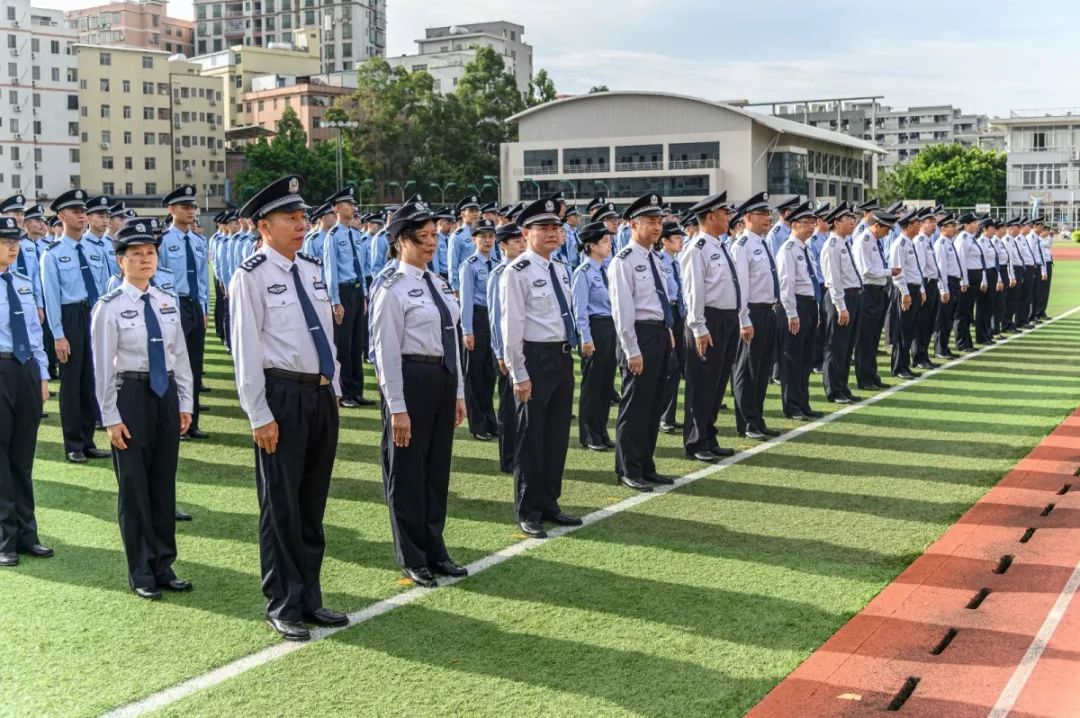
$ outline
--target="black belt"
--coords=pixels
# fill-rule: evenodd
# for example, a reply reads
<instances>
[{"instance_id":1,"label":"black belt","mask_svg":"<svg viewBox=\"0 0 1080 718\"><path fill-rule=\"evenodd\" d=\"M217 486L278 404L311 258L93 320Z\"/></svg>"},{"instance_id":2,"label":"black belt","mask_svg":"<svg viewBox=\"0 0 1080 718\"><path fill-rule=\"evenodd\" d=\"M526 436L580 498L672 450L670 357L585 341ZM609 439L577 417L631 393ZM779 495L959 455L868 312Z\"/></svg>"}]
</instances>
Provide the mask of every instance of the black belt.
<instances>
[{"instance_id":1,"label":"black belt","mask_svg":"<svg viewBox=\"0 0 1080 718\"><path fill-rule=\"evenodd\" d=\"M178 297L181 301L196 302L197 300L196 298L191 296L192 295L182 295Z\"/></svg>"},{"instance_id":2,"label":"black belt","mask_svg":"<svg viewBox=\"0 0 1080 718\"><path fill-rule=\"evenodd\" d=\"M474 314L477 312L481 312L487 313L488 309L487 305L474 304L473 307Z\"/></svg>"},{"instance_id":3,"label":"black belt","mask_svg":"<svg viewBox=\"0 0 1080 718\"><path fill-rule=\"evenodd\" d=\"M911 292L912 288L915 288L915 290L921 291L923 286L919 283L908 283L907 286Z\"/></svg>"},{"instance_id":4,"label":"black belt","mask_svg":"<svg viewBox=\"0 0 1080 718\"><path fill-rule=\"evenodd\" d=\"M796 294L796 300L804 302L812 302L816 303L816 298L812 295L800 295Z\"/></svg>"},{"instance_id":5,"label":"black belt","mask_svg":"<svg viewBox=\"0 0 1080 718\"><path fill-rule=\"evenodd\" d=\"M776 302L757 302L755 303L748 303L748 308L763 309L771 309L775 306Z\"/></svg>"},{"instance_id":6,"label":"black belt","mask_svg":"<svg viewBox=\"0 0 1080 718\"><path fill-rule=\"evenodd\" d=\"M738 313L738 310L734 308L719 308L706 305L704 309L705 313L712 312L718 312L724 314L729 314L733 315Z\"/></svg>"},{"instance_id":7,"label":"black belt","mask_svg":"<svg viewBox=\"0 0 1080 718\"><path fill-rule=\"evenodd\" d=\"M118 378L126 380L141 381L150 381L150 372L136 371L123 371L116 374ZM167 372L169 379L173 378L174 375L172 371Z\"/></svg>"},{"instance_id":8,"label":"black belt","mask_svg":"<svg viewBox=\"0 0 1080 718\"><path fill-rule=\"evenodd\" d=\"M940 280L937 278L929 278L926 280L929 284L931 282L936 283Z\"/></svg>"},{"instance_id":9,"label":"black belt","mask_svg":"<svg viewBox=\"0 0 1080 718\"><path fill-rule=\"evenodd\" d=\"M62 307L73 306L79 306L88 307L89 303L88 300L82 300L76 302L66 303L62 305Z\"/></svg>"},{"instance_id":10,"label":"black belt","mask_svg":"<svg viewBox=\"0 0 1080 718\"><path fill-rule=\"evenodd\" d=\"M849 288L844 290L845 295L854 294L858 294L861 290L861 288Z\"/></svg>"},{"instance_id":11,"label":"black belt","mask_svg":"<svg viewBox=\"0 0 1080 718\"><path fill-rule=\"evenodd\" d=\"M887 285L866 284L862 287L867 290L873 290L882 292L886 291Z\"/></svg>"},{"instance_id":12,"label":"black belt","mask_svg":"<svg viewBox=\"0 0 1080 718\"><path fill-rule=\"evenodd\" d=\"M667 327L666 323L662 320L637 320L634 325L640 325L658 327Z\"/></svg>"},{"instance_id":13,"label":"black belt","mask_svg":"<svg viewBox=\"0 0 1080 718\"><path fill-rule=\"evenodd\" d=\"M566 342L545 342L523 341L524 346L529 347L543 349L553 351L558 351L562 353L570 353L571 349L570 345Z\"/></svg>"},{"instance_id":14,"label":"black belt","mask_svg":"<svg viewBox=\"0 0 1080 718\"><path fill-rule=\"evenodd\" d=\"M316 385L327 385L331 383L328 379L317 373L304 373L275 368L265 368L264 375L296 382L301 384Z\"/></svg>"},{"instance_id":15,"label":"black belt","mask_svg":"<svg viewBox=\"0 0 1080 718\"><path fill-rule=\"evenodd\" d=\"M590 321L595 320L612 320L613 322L613 317L610 315L596 314L592 314L588 316Z\"/></svg>"},{"instance_id":16,"label":"black belt","mask_svg":"<svg viewBox=\"0 0 1080 718\"><path fill-rule=\"evenodd\" d=\"M406 361L429 364L440 364L444 361L442 356L434 356L415 354L401 354L402 361Z\"/></svg>"},{"instance_id":17,"label":"black belt","mask_svg":"<svg viewBox=\"0 0 1080 718\"><path fill-rule=\"evenodd\" d=\"M0 359L16 360L15 354L11 352L0 352Z\"/></svg>"},{"instance_id":18,"label":"black belt","mask_svg":"<svg viewBox=\"0 0 1080 718\"><path fill-rule=\"evenodd\" d=\"M354 280L352 281L339 283L339 287L348 288L357 288L362 286L362 285L360 280Z\"/></svg>"}]
</instances>

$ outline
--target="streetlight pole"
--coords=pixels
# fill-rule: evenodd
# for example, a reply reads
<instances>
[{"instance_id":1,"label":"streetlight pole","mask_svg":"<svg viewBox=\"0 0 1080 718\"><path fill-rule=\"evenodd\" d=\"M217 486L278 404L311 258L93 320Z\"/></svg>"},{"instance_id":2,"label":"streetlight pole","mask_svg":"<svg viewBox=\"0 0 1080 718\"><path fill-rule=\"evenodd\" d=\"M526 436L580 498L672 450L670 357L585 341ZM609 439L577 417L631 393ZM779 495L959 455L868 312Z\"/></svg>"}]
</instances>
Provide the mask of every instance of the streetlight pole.
<instances>
[{"instance_id":1,"label":"streetlight pole","mask_svg":"<svg viewBox=\"0 0 1080 718\"><path fill-rule=\"evenodd\" d=\"M575 186L572 182L565 180L560 180L560 184L565 184L570 190L572 194L572 199L575 204L577 201L577 190Z\"/></svg>"},{"instance_id":2,"label":"streetlight pole","mask_svg":"<svg viewBox=\"0 0 1080 718\"><path fill-rule=\"evenodd\" d=\"M486 182L490 183L496 189L497 193L497 198L496 196L497 203L501 204L501 185L496 176L490 175L484 175L483 178Z\"/></svg>"},{"instance_id":3,"label":"streetlight pole","mask_svg":"<svg viewBox=\"0 0 1080 718\"><path fill-rule=\"evenodd\" d=\"M405 194L407 190L410 186L415 186L416 182L413 180L407 180L402 188L402 204L406 203L405 202Z\"/></svg>"},{"instance_id":4,"label":"streetlight pole","mask_svg":"<svg viewBox=\"0 0 1080 718\"><path fill-rule=\"evenodd\" d=\"M337 130L336 169L337 188L341 189L344 183L343 172L343 158L342 135L345 128L355 128L359 126L359 122L355 121L334 121L320 120L319 125L322 128L333 128Z\"/></svg>"},{"instance_id":5,"label":"streetlight pole","mask_svg":"<svg viewBox=\"0 0 1080 718\"><path fill-rule=\"evenodd\" d=\"M540 186L538 182L532 177L524 177L523 181L533 184L536 190L537 194L537 199L541 198L540 197Z\"/></svg>"}]
</instances>

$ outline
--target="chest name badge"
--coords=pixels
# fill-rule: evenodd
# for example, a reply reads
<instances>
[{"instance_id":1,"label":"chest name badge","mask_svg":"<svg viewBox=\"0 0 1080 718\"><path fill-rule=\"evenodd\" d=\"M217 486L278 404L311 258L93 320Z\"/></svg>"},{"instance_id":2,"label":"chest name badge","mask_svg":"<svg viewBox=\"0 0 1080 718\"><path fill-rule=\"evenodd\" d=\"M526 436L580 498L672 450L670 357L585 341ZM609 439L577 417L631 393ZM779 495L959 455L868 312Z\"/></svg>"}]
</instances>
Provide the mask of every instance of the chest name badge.
<instances>
[{"instance_id":1,"label":"chest name badge","mask_svg":"<svg viewBox=\"0 0 1080 718\"><path fill-rule=\"evenodd\" d=\"M180 248L179 245L172 245L168 247L169 251L174 252L179 251Z\"/></svg>"},{"instance_id":2,"label":"chest name badge","mask_svg":"<svg viewBox=\"0 0 1080 718\"><path fill-rule=\"evenodd\" d=\"M411 297L421 297L424 293L422 289L416 288L417 289L410 290L407 294Z\"/></svg>"},{"instance_id":3,"label":"chest name badge","mask_svg":"<svg viewBox=\"0 0 1080 718\"><path fill-rule=\"evenodd\" d=\"M321 290L325 290L326 286L325 282L319 281L315 281L313 284L314 289Z\"/></svg>"},{"instance_id":4,"label":"chest name badge","mask_svg":"<svg viewBox=\"0 0 1080 718\"><path fill-rule=\"evenodd\" d=\"M61 256L57 259L62 263L66 263L71 261L71 257L69 256Z\"/></svg>"},{"instance_id":5,"label":"chest name badge","mask_svg":"<svg viewBox=\"0 0 1080 718\"><path fill-rule=\"evenodd\" d=\"M163 305L159 310L161 314L169 314L176 313L177 310L175 306Z\"/></svg>"},{"instance_id":6,"label":"chest name badge","mask_svg":"<svg viewBox=\"0 0 1080 718\"><path fill-rule=\"evenodd\" d=\"M645 272L647 268L645 265L639 265L634 267L635 271L640 272Z\"/></svg>"},{"instance_id":7,"label":"chest name badge","mask_svg":"<svg viewBox=\"0 0 1080 718\"><path fill-rule=\"evenodd\" d=\"M27 287L22 287L17 290L18 294L22 295L26 295L31 293L32 292L31 288Z\"/></svg>"},{"instance_id":8,"label":"chest name badge","mask_svg":"<svg viewBox=\"0 0 1080 718\"><path fill-rule=\"evenodd\" d=\"M533 281L533 286L537 287L541 287L546 285L547 284L547 280L543 279L538 279Z\"/></svg>"},{"instance_id":9,"label":"chest name badge","mask_svg":"<svg viewBox=\"0 0 1080 718\"><path fill-rule=\"evenodd\" d=\"M130 319L135 318L139 316L139 312L135 310L126 310L121 312L120 316L125 319Z\"/></svg>"},{"instance_id":10,"label":"chest name badge","mask_svg":"<svg viewBox=\"0 0 1080 718\"><path fill-rule=\"evenodd\" d=\"M272 294L281 294L285 292L288 288L283 284L275 284L267 287L267 291Z\"/></svg>"}]
</instances>

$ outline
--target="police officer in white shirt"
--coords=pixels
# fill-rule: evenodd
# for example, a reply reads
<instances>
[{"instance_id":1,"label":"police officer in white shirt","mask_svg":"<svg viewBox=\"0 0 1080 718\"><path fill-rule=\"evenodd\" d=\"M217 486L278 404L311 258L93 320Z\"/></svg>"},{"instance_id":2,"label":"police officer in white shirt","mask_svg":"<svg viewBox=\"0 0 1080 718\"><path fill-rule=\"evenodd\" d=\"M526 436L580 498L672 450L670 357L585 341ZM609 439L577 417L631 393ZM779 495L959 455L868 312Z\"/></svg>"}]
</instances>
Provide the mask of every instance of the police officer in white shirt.
<instances>
[{"instance_id":1,"label":"police officer in white shirt","mask_svg":"<svg viewBox=\"0 0 1080 718\"><path fill-rule=\"evenodd\" d=\"M948 291L934 249L932 239L937 227L937 215L932 207L921 210L919 214L919 231L913 242L918 262L924 276L926 296L919 308L916 318L915 334L912 343L912 363L915 368L930 369L937 367L930 359L929 353L932 346L932 337L942 300L943 288L945 300L949 299Z\"/></svg>"},{"instance_id":2,"label":"police officer in white shirt","mask_svg":"<svg viewBox=\"0 0 1080 718\"><path fill-rule=\"evenodd\" d=\"M863 283L860 321L856 332L854 361L856 381L859 388L868 390L885 388L878 371L877 354L886 317L889 310L889 279L897 274L898 270L890 270L882 242L889 234L897 215L878 210L871 218L866 229L853 239L852 254ZM887 224L881 221L887 217Z\"/></svg>"},{"instance_id":3,"label":"police officer in white shirt","mask_svg":"<svg viewBox=\"0 0 1080 718\"><path fill-rule=\"evenodd\" d=\"M891 367L892 375L907 380L918 376L911 372L911 346L914 339L917 315L926 295L923 276L913 242L920 225L920 210L910 210L896 219L895 225L901 229L890 247L889 267L893 272L893 298L890 309L893 314L891 324L892 356Z\"/></svg>"},{"instance_id":4,"label":"police officer in white shirt","mask_svg":"<svg viewBox=\"0 0 1080 718\"><path fill-rule=\"evenodd\" d=\"M550 198L538 200L526 206L517 217L529 248L504 272L500 287L500 331L504 343L503 358L513 382L516 403L515 488L515 510L517 525L525 534L534 537L545 537L544 520L564 525L581 525L581 519L564 513L558 505L568 446L574 384L572 352L578 341L571 305L570 277L565 265L555 261L552 255L562 243L562 226L556 201Z\"/></svg>"},{"instance_id":5,"label":"police officer in white shirt","mask_svg":"<svg viewBox=\"0 0 1080 718\"><path fill-rule=\"evenodd\" d=\"M1044 320L1048 318L1046 313L1052 277L1053 261L1051 249L1052 243L1052 235L1046 225L1045 217L1041 215L1035 218L1034 232L1028 237L1032 239L1030 243L1034 256L1038 257L1041 268L1040 277L1036 286L1035 296L1034 317L1038 320Z\"/></svg>"},{"instance_id":6,"label":"police officer in white shirt","mask_svg":"<svg viewBox=\"0 0 1080 718\"><path fill-rule=\"evenodd\" d=\"M452 288L439 276L427 268L438 246L433 212L419 199L397 209L386 226L390 254L399 264L374 296L371 315L372 343L383 400L382 470L397 560L407 578L422 587L436 587L435 574L456 577L467 575L467 570L450 559L443 536L446 519L454 429L465 417L464 384L460 364L456 326L460 313Z\"/></svg>"},{"instance_id":7,"label":"police officer in white shirt","mask_svg":"<svg viewBox=\"0 0 1080 718\"><path fill-rule=\"evenodd\" d=\"M813 368L815 335L818 329L818 313L815 285L817 281L806 244L813 234L817 220L810 201L793 208L787 218L792 234L780 245L777 257L777 270L780 288L780 301L776 308L777 322L780 327L778 349L783 413L789 418L799 421L807 421L824 415L810 408L809 378Z\"/></svg>"},{"instance_id":8,"label":"police officer in white shirt","mask_svg":"<svg viewBox=\"0 0 1080 718\"><path fill-rule=\"evenodd\" d=\"M1023 289L1025 270L1018 239L1020 217L1014 217L1006 220L1005 224L1005 233L1002 237L1002 243L1008 256L1009 271L1011 279L1006 295L1005 313L1002 327L1004 331L1009 333L1018 332L1017 318Z\"/></svg>"},{"instance_id":9,"label":"police officer in white shirt","mask_svg":"<svg viewBox=\"0 0 1080 718\"><path fill-rule=\"evenodd\" d=\"M962 272L966 277L970 291L961 293L954 313L954 329L957 350L967 352L973 349L971 330L974 314L975 304L979 294L987 292L987 285L983 252L975 240L974 233L978 229L979 219L974 213L965 213L958 218L957 222L961 229L953 241L958 254Z\"/></svg>"},{"instance_id":10,"label":"police officer in white shirt","mask_svg":"<svg viewBox=\"0 0 1080 718\"><path fill-rule=\"evenodd\" d=\"M748 280L745 271L740 275L728 249L719 238L727 233L730 213L726 191L704 199L689 209L697 219L700 231L695 241L689 244L680 255L686 316L684 336L675 338L685 344L684 448L687 456L708 463L734 454L734 449L719 446L716 424L729 367L733 364L740 335L746 340L752 335L753 328L746 305Z\"/></svg>"},{"instance_id":11,"label":"police officer in white shirt","mask_svg":"<svg viewBox=\"0 0 1080 718\"><path fill-rule=\"evenodd\" d=\"M332 308L318 259L299 253L304 237L304 212L309 208L300 195L300 177L287 176L274 181L255 194L241 210L241 216L252 219L263 245L242 263L229 286L233 354L240 404L250 419L255 445L255 473L260 506L259 538L263 594L267 597L267 623L286 640L301 641L311 638L304 622L322 626L346 625L348 616L323 607L319 576L325 547L322 522L336 451L339 428L340 372L331 340L333 323Z\"/></svg>"},{"instance_id":12,"label":"police officer in white shirt","mask_svg":"<svg viewBox=\"0 0 1080 718\"><path fill-rule=\"evenodd\" d=\"M823 300L826 304L826 315L823 329L826 334L823 356L822 378L827 401L840 404L850 404L857 400L850 391L849 379L855 335L860 319L862 281L845 238L855 225L855 217L846 202L842 202L824 218L832 228L819 257L824 283Z\"/></svg>"},{"instance_id":13,"label":"police officer in white shirt","mask_svg":"<svg viewBox=\"0 0 1080 718\"><path fill-rule=\"evenodd\" d=\"M177 577L172 567L177 554L175 535L175 493L180 435L188 430L192 419L194 384L176 296L150 282L158 268L158 250L161 240L150 220L136 217L128 221L112 241L124 280L118 288L103 295L92 312L91 323L95 386L103 423L109 435L119 490L118 515L128 568L129 584L139 598L154 600L161 598L161 591L188 591L193 584Z\"/></svg>"},{"instance_id":14,"label":"police officer in white shirt","mask_svg":"<svg viewBox=\"0 0 1080 718\"><path fill-rule=\"evenodd\" d=\"M969 285L962 258L955 245L955 239L958 229L958 221L955 215L948 213L942 217L939 223L939 235L934 244L934 252L941 275L941 301L935 322L936 333L935 340L935 357L951 360L957 356L950 348L950 336L953 330L956 309L960 302L961 296L969 291Z\"/></svg>"},{"instance_id":15,"label":"police officer in white shirt","mask_svg":"<svg viewBox=\"0 0 1080 718\"><path fill-rule=\"evenodd\" d=\"M631 240L614 258L608 268L610 301L616 336L616 355L623 379L622 394L616 421L615 469L617 482L629 488L645 492L653 491L650 483L671 484L673 480L657 473L653 457L664 407L663 387L672 353L674 318L662 272L661 260L652 249L662 233L662 201L658 194L647 194L633 201L622 214L631 225Z\"/></svg>"},{"instance_id":16,"label":"police officer in white shirt","mask_svg":"<svg viewBox=\"0 0 1080 718\"><path fill-rule=\"evenodd\" d=\"M767 192L761 192L743 203L736 211L745 219L745 231L732 244L732 255L738 271L747 277L746 291L749 318L751 323L750 337L739 344L736 354L733 381L737 431L740 435L757 440L766 440L772 436L778 436L779 432L766 426L763 414L765 396L771 378L776 340L776 318L773 307L779 299L779 283L775 260L762 235L769 229L770 211Z\"/></svg>"}]
</instances>

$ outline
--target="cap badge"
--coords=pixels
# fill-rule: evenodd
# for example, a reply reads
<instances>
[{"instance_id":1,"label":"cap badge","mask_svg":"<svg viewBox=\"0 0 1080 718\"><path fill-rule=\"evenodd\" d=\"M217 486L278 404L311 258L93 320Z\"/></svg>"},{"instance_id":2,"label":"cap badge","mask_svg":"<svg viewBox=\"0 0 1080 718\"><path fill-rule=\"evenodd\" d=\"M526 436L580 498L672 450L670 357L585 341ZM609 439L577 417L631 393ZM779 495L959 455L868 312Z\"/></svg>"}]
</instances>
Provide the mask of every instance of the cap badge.
<instances>
[{"instance_id":1,"label":"cap badge","mask_svg":"<svg viewBox=\"0 0 1080 718\"><path fill-rule=\"evenodd\" d=\"M763 201L767 201L769 198L769 196L767 192L763 192L762 195L762 199Z\"/></svg>"},{"instance_id":2,"label":"cap badge","mask_svg":"<svg viewBox=\"0 0 1080 718\"><path fill-rule=\"evenodd\" d=\"M294 177L289 180L288 187L288 191L291 193L297 193L299 190L299 182L297 178ZM351 190L350 193L351 196Z\"/></svg>"},{"instance_id":3,"label":"cap badge","mask_svg":"<svg viewBox=\"0 0 1080 718\"><path fill-rule=\"evenodd\" d=\"M549 212L553 212L555 208L554 207L554 203L550 200L545 203L545 210Z\"/></svg>"},{"instance_id":4,"label":"cap badge","mask_svg":"<svg viewBox=\"0 0 1080 718\"><path fill-rule=\"evenodd\" d=\"M141 222L135 226L136 231L140 232L141 233L146 231L145 224L144 226Z\"/></svg>"},{"instance_id":5,"label":"cap badge","mask_svg":"<svg viewBox=\"0 0 1080 718\"><path fill-rule=\"evenodd\" d=\"M16 198L16 203L21 204L25 202L24 197L21 195L17 195Z\"/></svg>"},{"instance_id":6,"label":"cap badge","mask_svg":"<svg viewBox=\"0 0 1080 718\"><path fill-rule=\"evenodd\" d=\"M653 204L658 204L659 200L657 196L653 194L650 198L650 202Z\"/></svg>"},{"instance_id":7,"label":"cap badge","mask_svg":"<svg viewBox=\"0 0 1080 718\"><path fill-rule=\"evenodd\" d=\"M76 199L82 199L83 197L83 192L80 190L76 190L75 194L74 195Z\"/></svg>"},{"instance_id":8,"label":"cap badge","mask_svg":"<svg viewBox=\"0 0 1080 718\"><path fill-rule=\"evenodd\" d=\"M190 186L189 186L184 189L184 194L189 196L194 194L194 188Z\"/></svg>"}]
</instances>

